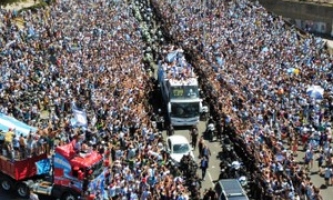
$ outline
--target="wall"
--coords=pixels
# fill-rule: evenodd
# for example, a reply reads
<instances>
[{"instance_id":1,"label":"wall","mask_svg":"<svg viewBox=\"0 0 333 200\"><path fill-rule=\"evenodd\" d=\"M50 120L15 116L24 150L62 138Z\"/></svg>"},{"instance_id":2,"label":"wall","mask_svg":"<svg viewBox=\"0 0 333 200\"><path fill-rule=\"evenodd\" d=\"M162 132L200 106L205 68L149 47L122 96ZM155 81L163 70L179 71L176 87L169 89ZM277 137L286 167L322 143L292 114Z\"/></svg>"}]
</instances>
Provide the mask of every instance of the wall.
<instances>
[{"instance_id":1,"label":"wall","mask_svg":"<svg viewBox=\"0 0 333 200\"><path fill-rule=\"evenodd\" d=\"M325 24L325 34L332 34L333 14L333 4L328 4L312 3L296 1L276 0L258 0L262 5L270 11L278 15L280 15L286 18L301 20L306 21L306 20L311 21L317 23L321 23Z\"/></svg>"}]
</instances>

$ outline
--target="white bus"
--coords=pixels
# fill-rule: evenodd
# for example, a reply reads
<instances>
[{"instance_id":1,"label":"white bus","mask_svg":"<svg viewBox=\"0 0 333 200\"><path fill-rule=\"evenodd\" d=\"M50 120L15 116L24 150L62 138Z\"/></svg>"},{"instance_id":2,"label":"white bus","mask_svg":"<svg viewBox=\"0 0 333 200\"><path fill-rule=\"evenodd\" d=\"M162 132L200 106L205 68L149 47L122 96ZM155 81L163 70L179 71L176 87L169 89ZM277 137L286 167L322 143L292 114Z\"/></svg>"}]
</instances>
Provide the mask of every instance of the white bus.
<instances>
[{"instance_id":1,"label":"white bus","mask_svg":"<svg viewBox=\"0 0 333 200\"><path fill-rule=\"evenodd\" d=\"M202 99L200 99L199 90L200 92L199 85L196 75L193 72L192 68L189 63L186 62L185 58L181 49L177 49L170 52L163 61L159 64L158 75L158 79L164 102L166 106L168 119L172 126L189 126L197 124L199 122L202 109Z\"/></svg>"}]
</instances>

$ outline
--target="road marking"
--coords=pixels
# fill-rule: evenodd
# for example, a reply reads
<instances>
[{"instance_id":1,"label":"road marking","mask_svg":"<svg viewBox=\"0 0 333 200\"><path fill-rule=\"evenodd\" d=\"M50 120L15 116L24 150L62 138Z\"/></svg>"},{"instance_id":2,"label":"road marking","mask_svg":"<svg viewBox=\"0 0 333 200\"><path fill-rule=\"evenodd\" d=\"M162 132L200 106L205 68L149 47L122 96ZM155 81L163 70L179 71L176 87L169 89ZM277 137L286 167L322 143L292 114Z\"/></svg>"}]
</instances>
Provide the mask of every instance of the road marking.
<instances>
[{"instance_id":1,"label":"road marking","mask_svg":"<svg viewBox=\"0 0 333 200\"><path fill-rule=\"evenodd\" d=\"M215 166L210 167L213 168L215 168Z\"/></svg>"},{"instance_id":2,"label":"road marking","mask_svg":"<svg viewBox=\"0 0 333 200\"><path fill-rule=\"evenodd\" d=\"M211 175L209 171L207 171L207 174L211 182L212 186L213 188L214 186L214 185Z\"/></svg>"}]
</instances>

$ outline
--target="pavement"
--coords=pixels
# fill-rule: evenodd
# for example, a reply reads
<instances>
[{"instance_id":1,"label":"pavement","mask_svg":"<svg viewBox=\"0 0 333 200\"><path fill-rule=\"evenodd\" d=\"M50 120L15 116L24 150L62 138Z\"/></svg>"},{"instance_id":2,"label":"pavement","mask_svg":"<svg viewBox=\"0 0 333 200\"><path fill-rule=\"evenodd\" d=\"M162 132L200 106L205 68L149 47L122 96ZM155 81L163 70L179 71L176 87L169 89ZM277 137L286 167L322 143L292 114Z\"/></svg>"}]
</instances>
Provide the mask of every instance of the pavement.
<instances>
[{"instance_id":1,"label":"pavement","mask_svg":"<svg viewBox=\"0 0 333 200\"><path fill-rule=\"evenodd\" d=\"M313 164L313 168L309 170L308 174L309 174L314 185L315 186L319 189L321 185L325 184L324 178L319 175L319 170L317 161L314 160ZM324 200L331 200L333 195L333 187L331 186L330 186L325 189L320 189L320 194L322 195L323 199ZM297 153L296 161L301 162L303 162L303 157L304 159L305 152L303 151L301 146L299 146L299 150ZM317 153L314 158L316 159L318 157Z\"/></svg>"},{"instance_id":2,"label":"pavement","mask_svg":"<svg viewBox=\"0 0 333 200\"><path fill-rule=\"evenodd\" d=\"M0 191L0 199L3 200L26 200L28 199L18 198L17 196L14 191L12 194L10 194L6 193L1 190ZM57 199L47 196L39 196L39 200L55 200Z\"/></svg>"},{"instance_id":3,"label":"pavement","mask_svg":"<svg viewBox=\"0 0 333 200\"><path fill-rule=\"evenodd\" d=\"M218 155L221 149L221 145L219 141L210 142L205 140L205 144L208 144L209 147L211 152L211 156L209 160L209 167L207 171L205 179L202 183L202 193L205 189L214 188L214 182L217 181L220 173L219 167L220 161ZM175 128L175 135L181 135L185 136L190 142L190 138L189 129L179 129ZM206 122L201 121L198 125L199 135L199 138L205 130L206 128ZM196 148L194 152L193 152L196 158L196 162L199 164L200 160L198 157L199 155L198 148ZM197 173L200 178L201 178L201 171L202 170L198 169ZM163 135L166 140L167 138L166 133L164 130Z\"/></svg>"},{"instance_id":4,"label":"pavement","mask_svg":"<svg viewBox=\"0 0 333 200\"><path fill-rule=\"evenodd\" d=\"M212 154L209 160L209 169L207 170L207 174L205 179L202 183L202 192L207 189L214 187L214 182L218 180L219 175L220 171L219 168L220 160L218 155L221 150L221 146L218 141L214 142L205 141L206 144L208 144ZM324 178L318 174L319 169L315 160L314 162L313 168L309 170L309 175L310 173L311 180L315 186L320 188L320 186L324 184ZM321 189L320 193L324 200L328 200L332 199L333 193L333 185L325 189ZM189 129L184 129L182 130L175 130L175 135L182 135L186 137L190 141ZM295 158L298 162L302 162L304 157L304 152L301 146L299 146L299 150L297 153L297 157ZM206 122L200 122L198 126L200 135L203 133L206 128ZM199 154L197 150L193 151L197 159L197 162L199 162L198 156ZM202 171L198 170L199 177L201 177L201 172ZM166 133L163 133L166 139Z\"/></svg>"}]
</instances>

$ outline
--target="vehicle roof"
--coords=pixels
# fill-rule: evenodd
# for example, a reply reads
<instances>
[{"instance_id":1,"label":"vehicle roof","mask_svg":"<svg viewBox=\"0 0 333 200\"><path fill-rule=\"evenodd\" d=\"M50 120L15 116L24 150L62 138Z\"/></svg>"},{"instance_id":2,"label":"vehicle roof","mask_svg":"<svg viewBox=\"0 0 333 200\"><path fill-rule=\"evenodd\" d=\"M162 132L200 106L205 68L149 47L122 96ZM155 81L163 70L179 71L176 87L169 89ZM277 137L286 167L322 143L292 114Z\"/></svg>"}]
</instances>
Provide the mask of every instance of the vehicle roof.
<instances>
[{"instance_id":1,"label":"vehicle roof","mask_svg":"<svg viewBox=\"0 0 333 200\"><path fill-rule=\"evenodd\" d=\"M170 102L173 103L197 103L202 102L202 100L198 98L195 98L191 99L170 99Z\"/></svg>"},{"instance_id":2,"label":"vehicle roof","mask_svg":"<svg viewBox=\"0 0 333 200\"><path fill-rule=\"evenodd\" d=\"M180 144L189 143L188 139L186 137L179 135L174 135L167 138L170 139L173 145L174 144Z\"/></svg>"},{"instance_id":3,"label":"vehicle roof","mask_svg":"<svg viewBox=\"0 0 333 200\"><path fill-rule=\"evenodd\" d=\"M82 155L77 155L70 160L70 162L72 166L76 166L84 168L89 168L93 166L95 164L101 161L102 160L102 156L98 153L95 151L93 151L84 157L80 156Z\"/></svg>"},{"instance_id":4,"label":"vehicle roof","mask_svg":"<svg viewBox=\"0 0 333 200\"><path fill-rule=\"evenodd\" d=\"M223 188L227 195L235 196L231 194L245 194L244 193L244 191L241 185L237 179L222 179L224 180L220 180L219 183ZM236 195L238 196L240 195Z\"/></svg>"},{"instance_id":5,"label":"vehicle roof","mask_svg":"<svg viewBox=\"0 0 333 200\"><path fill-rule=\"evenodd\" d=\"M169 81L171 86L184 86L182 85L187 86L185 85L190 86L198 86L198 83L197 78L187 78L183 80L170 79L167 81Z\"/></svg>"},{"instance_id":6,"label":"vehicle roof","mask_svg":"<svg viewBox=\"0 0 333 200\"><path fill-rule=\"evenodd\" d=\"M243 195L244 196L228 196L228 200L248 200L247 196Z\"/></svg>"}]
</instances>

